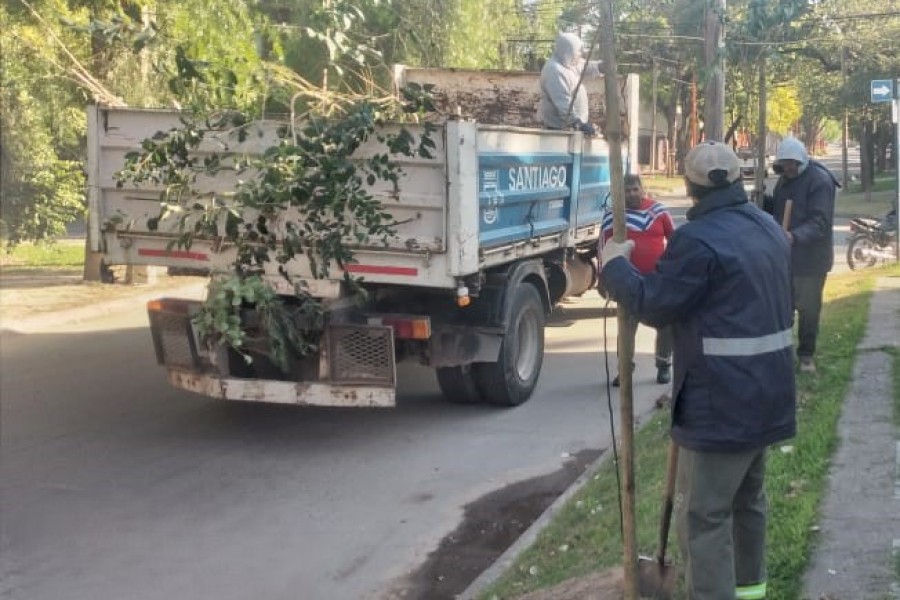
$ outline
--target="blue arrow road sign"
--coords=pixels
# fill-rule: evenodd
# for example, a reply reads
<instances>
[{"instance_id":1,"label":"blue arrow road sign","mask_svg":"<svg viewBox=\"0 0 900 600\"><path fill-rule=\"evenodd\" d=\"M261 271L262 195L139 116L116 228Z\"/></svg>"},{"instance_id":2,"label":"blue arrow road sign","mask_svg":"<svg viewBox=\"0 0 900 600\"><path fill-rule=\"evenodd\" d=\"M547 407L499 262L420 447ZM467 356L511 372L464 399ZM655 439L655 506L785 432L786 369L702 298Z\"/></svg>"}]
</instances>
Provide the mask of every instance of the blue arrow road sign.
<instances>
[{"instance_id":1,"label":"blue arrow road sign","mask_svg":"<svg viewBox=\"0 0 900 600\"><path fill-rule=\"evenodd\" d=\"M894 80L871 80L871 103L886 102L892 101Z\"/></svg>"}]
</instances>

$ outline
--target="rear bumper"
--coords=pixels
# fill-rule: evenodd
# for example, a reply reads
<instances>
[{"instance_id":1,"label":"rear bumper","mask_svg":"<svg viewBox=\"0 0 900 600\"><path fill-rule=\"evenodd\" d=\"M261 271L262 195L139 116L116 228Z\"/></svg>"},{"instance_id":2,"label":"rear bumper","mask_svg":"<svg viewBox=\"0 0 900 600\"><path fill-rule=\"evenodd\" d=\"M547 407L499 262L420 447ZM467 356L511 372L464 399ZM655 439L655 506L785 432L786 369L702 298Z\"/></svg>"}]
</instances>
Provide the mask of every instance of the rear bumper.
<instances>
[{"instance_id":1,"label":"rear bumper","mask_svg":"<svg viewBox=\"0 0 900 600\"><path fill-rule=\"evenodd\" d=\"M217 399L255 402L315 406L360 407L395 407L395 386L370 386L334 384L326 382L297 382L270 380L234 378L194 372L176 368L167 368L169 383L174 387Z\"/></svg>"},{"instance_id":2,"label":"rear bumper","mask_svg":"<svg viewBox=\"0 0 900 600\"><path fill-rule=\"evenodd\" d=\"M167 369L169 382L175 387L217 399L299 405L354 407L390 407L395 405L396 365L392 327L377 325L333 324L325 328L317 353L290 360L287 371L282 371L268 358L268 344L264 339L254 347L244 349L253 360L249 363L222 345L210 352L200 341L192 321L198 302L165 299L150 303L155 306L149 311L151 331L158 363Z\"/></svg>"}]
</instances>

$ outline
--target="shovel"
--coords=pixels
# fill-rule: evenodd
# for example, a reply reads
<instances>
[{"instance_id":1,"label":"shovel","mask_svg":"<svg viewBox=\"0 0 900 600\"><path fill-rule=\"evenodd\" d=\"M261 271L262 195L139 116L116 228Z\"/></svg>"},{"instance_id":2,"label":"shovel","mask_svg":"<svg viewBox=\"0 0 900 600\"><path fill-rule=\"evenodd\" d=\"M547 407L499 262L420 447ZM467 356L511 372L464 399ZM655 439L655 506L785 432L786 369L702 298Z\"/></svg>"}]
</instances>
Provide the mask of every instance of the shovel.
<instances>
[{"instance_id":1,"label":"shovel","mask_svg":"<svg viewBox=\"0 0 900 600\"><path fill-rule=\"evenodd\" d=\"M658 553L656 557L639 556L638 561L638 585L640 596L657 600L668 600L672 599L677 577L677 571L671 563L666 563L665 557L672 514L678 456L678 447L674 441L670 439L668 451L666 486L660 524L660 533Z\"/></svg>"}]
</instances>

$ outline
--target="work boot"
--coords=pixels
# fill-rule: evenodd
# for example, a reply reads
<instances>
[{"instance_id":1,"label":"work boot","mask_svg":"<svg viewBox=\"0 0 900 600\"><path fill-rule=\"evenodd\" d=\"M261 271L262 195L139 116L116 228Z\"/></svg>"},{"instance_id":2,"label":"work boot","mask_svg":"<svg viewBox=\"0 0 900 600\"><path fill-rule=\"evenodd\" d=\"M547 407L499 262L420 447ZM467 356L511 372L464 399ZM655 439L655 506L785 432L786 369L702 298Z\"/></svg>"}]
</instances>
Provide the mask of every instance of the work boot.
<instances>
[{"instance_id":1,"label":"work boot","mask_svg":"<svg viewBox=\"0 0 900 600\"><path fill-rule=\"evenodd\" d=\"M620 379L619 374L617 374L611 383L612 387L620 387ZM635 368L635 364L633 362L632 364L632 372L633 374Z\"/></svg>"},{"instance_id":2,"label":"work boot","mask_svg":"<svg viewBox=\"0 0 900 600\"><path fill-rule=\"evenodd\" d=\"M657 375L656 380L658 384L669 384L671 381L671 370L669 366L661 366L657 368Z\"/></svg>"},{"instance_id":3,"label":"work boot","mask_svg":"<svg viewBox=\"0 0 900 600\"><path fill-rule=\"evenodd\" d=\"M799 362L798 369L800 373L816 373L816 365L814 359L811 357L800 357Z\"/></svg>"}]
</instances>

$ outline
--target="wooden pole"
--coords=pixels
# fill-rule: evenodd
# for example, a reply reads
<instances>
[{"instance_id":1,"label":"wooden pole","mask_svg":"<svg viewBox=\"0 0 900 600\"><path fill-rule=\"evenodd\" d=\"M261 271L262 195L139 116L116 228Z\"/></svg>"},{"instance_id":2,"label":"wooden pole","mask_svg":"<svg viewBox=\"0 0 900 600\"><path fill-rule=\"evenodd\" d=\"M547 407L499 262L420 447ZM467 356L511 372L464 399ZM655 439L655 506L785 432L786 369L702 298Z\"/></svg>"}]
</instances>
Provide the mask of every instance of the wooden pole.
<instances>
[{"instance_id":1,"label":"wooden pole","mask_svg":"<svg viewBox=\"0 0 900 600\"><path fill-rule=\"evenodd\" d=\"M620 384L620 478L623 487L622 502L623 559L625 600L638 600L637 575L637 544L635 510L635 479L633 449L634 445L632 377L632 364L634 352L634 336L627 333L631 331L630 316L622 305L618 305L618 369ZM609 146L611 187L613 202L613 239L620 243L626 240L624 184L624 167L622 157L622 128L617 70L613 0L600 1L600 46L603 63L606 106L606 138Z\"/></svg>"},{"instance_id":2,"label":"wooden pole","mask_svg":"<svg viewBox=\"0 0 900 600\"><path fill-rule=\"evenodd\" d=\"M700 142L699 129L698 109L697 86L697 80L696 75L693 75L691 83L691 118L690 141L690 147L692 148Z\"/></svg>"},{"instance_id":3,"label":"wooden pole","mask_svg":"<svg viewBox=\"0 0 900 600\"><path fill-rule=\"evenodd\" d=\"M706 66L709 73L705 93L703 114L704 118L704 138L708 140L724 141L724 100L725 88L724 65L724 34L725 0L708 0L706 14L705 53Z\"/></svg>"},{"instance_id":4,"label":"wooden pole","mask_svg":"<svg viewBox=\"0 0 900 600\"><path fill-rule=\"evenodd\" d=\"M757 165L755 177L755 189L761 193L757 193L757 204L762 207L764 200L764 195L762 192L764 186L767 143L767 113L766 109L767 101L766 74L766 55L765 50L762 50L759 57L759 87L758 91L759 95L758 116L757 159Z\"/></svg>"}]
</instances>

